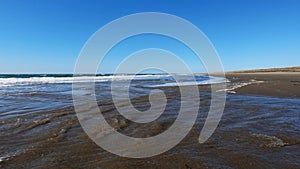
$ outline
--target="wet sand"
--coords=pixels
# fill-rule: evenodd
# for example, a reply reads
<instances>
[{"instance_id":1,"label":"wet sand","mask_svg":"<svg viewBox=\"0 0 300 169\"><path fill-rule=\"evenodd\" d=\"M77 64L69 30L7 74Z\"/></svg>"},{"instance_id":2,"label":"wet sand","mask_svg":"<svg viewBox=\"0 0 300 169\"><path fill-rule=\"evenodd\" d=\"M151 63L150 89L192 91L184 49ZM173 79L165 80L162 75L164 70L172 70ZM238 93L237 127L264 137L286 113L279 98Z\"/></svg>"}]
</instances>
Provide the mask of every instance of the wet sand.
<instances>
[{"instance_id":1,"label":"wet sand","mask_svg":"<svg viewBox=\"0 0 300 169\"><path fill-rule=\"evenodd\" d=\"M255 83L244 86L235 90L237 94L258 95L264 96L283 97L296 98L300 98L300 72L258 72L254 73L226 73L226 77L232 82L245 82L251 80L261 81L263 83Z\"/></svg>"}]
</instances>

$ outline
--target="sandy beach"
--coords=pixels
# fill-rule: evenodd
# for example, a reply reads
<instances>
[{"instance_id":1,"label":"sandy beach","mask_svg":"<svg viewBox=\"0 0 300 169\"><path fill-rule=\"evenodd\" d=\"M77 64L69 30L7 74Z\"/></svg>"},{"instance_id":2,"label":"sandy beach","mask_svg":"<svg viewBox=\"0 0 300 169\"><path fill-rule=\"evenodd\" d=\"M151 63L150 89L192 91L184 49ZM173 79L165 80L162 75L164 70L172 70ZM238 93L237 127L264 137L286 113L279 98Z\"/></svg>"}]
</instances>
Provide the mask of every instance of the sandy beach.
<instances>
[{"instance_id":1,"label":"sandy beach","mask_svg":"<svg viewBox=\"0 0 300 169\"><path fill-rule=\"evenodd\" d=\"M251 82L251 80L253 80L258 81L245 86L235 89L235 90L237 94L258 95L264 96L283 97L296 98L300 98L300 72L263 72L241 73L234 73L228 72L230 73L226 73L226 77L232 82Z\"/></svg>"}]
</instances>

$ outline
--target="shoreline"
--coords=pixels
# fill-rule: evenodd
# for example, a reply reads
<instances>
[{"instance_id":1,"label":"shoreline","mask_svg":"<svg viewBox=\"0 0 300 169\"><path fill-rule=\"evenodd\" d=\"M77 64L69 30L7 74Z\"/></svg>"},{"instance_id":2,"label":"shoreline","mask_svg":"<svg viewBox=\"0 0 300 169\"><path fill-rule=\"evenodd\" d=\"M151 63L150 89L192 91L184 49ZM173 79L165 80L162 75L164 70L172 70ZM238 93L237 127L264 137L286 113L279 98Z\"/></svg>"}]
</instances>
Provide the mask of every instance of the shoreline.
<instances>
[{"instance_id":1,"label":"shoreline","mask_svg":"<svg viewBox=\"0 0 300 169\"><path fill-rule=\"evenodd\" d=\"M241 86L241 84L255 83L255 80L264 82L233 89L238 95L228 94L223 116L214 134L204 144L199 144L199 132L201 132L211 105L210 84L199 85L200 90L203 91L199 107L199 111L192 128L183 140L170 150L162 154L144 159L132 159L117 156L108 152L93 142L84 131L78 120L73 105L71 92L64 92L71 90L66 84L55 86L38 91L34 88L26 91L21 90L22 94L15 95L16 90L12 90L8 96L2 95L2 100L6 101L1 108L1 118L0 130L4 131L0 138L4 140L0 147L3 152L0 156L0 168L15 168L19 166L26 168L49 166L48 168L122 168L126 169L133 168L204 168L251 168L255 166L259 168L299 168L300 164L297 156L300 148L299 125L294 122L298 120L298 111L300 107L300 99L280 99L267 97L272 94L277 97L290 97L285 91L292 89L286 85L292 85L299 91L300 86L297 85L300 74L292 74L278 75L278 73L258 74L227 73L226 77L232 82L228 82L228 87ZM144 138L155 136L169 129L177 118L181 107L178 87L172 86L163 88L168 99L167 106L161 117L152 122L146 124L136 123L126 119L119 114L109 93L101 91L110 91L110 85L102 84L99 88L101 100L97 100L99 108L111 126L118 132L131 137ZM133 105L140 110L149 110L149 96L135 95L131 101ZM266 97L245 97L248 95L262 95ZM274 93L268 94L264 88L269 88ZM104 137L109 133L100 133L99 136ZM144 88L143 92L148 92L150 88ZM279 93L274 92L275 89L282 89ZM198 101L191 105L199 105ZM194 110L188 109L186 114ZM154 111L159 111L154 105ZM140 82L140 86L147 82ZM274 88L269 85L279 86ZM107 140L113 143L115 140Z\"/></svg>"},{"instance_id":2,"label":"shoreline","mask_svg":"<svg viewBox=\"0 0 300 169\"><path fill-rule=\"evenodd\" d=\"M300 98L300 72L255 72L251 73L245 72L228 72L224 74L228 80L232 83L245 83L255 81L251 84L245 85L245 86L234 89L236 94L245 95L267 96L283 98ZM256 80L260 83L255 83Z\"/></svg>"}]
</instances>

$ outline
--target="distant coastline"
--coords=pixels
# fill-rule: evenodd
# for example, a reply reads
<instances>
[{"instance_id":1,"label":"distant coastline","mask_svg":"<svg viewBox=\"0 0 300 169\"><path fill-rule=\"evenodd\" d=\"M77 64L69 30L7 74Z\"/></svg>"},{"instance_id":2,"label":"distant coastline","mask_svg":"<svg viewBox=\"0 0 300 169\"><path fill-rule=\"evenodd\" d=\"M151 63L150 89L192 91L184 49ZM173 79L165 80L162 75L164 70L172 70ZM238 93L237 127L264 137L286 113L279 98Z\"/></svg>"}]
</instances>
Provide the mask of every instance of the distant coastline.
<instances>
[{"instance_id":1,"label":"distant coastline","mask_svg":"<svg viewBox=\"0 0 300 169\"><path fill-rule=\"evenodd\" d=\"M245 70L240 70L226 72L229 73L252 73L267 72L300 72L300 66L296 66L294 67L275 68L271 68L261 69Z\"/></svg>"}]
</instances>

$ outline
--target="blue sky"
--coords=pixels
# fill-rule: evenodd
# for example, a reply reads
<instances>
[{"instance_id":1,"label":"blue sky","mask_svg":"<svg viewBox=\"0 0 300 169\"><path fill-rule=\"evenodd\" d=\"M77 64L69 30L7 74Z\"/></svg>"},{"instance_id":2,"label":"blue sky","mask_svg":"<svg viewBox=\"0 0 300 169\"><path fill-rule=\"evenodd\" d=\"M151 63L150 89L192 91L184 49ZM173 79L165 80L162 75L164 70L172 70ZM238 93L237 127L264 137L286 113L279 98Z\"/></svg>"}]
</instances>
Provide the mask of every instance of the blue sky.
<instances>
[{"instance_id":1,"label":"blue sky","mask_svg":"<svg viewBox=\"0 0 300 169\"><path fill-rule=\"evenodd\" d=\"M92 34L110 21L129 14L140 12L161 12L176 15L185 19L194 24L206 34L217 50L226 71L232 70L277 67L300 66L300 0L253 0L249 1L225 0L186 0L126 0L92 1L46 0L42 1L34 0L21 1L9 0L1 0L0 5L0 73L72 73L78 54L85 43ZM126 52L120 50L115 55L108 59L102 68L105 73L113 71L111 66L123 58ZM178 49L176 45L163 45L164 40L153 38L140 47L151 47L155 44L159 47L165 47L170 51ZM190 65L194 71L202 71L197 67L202 67L198 63L191 61ZM137 38L130 45L140 44L143 40ZM186 57L183 52L182 57Z\"/></svg>"}]
</instances>

